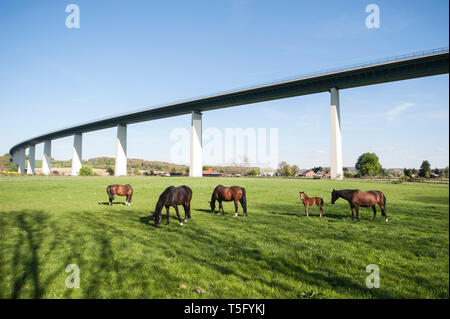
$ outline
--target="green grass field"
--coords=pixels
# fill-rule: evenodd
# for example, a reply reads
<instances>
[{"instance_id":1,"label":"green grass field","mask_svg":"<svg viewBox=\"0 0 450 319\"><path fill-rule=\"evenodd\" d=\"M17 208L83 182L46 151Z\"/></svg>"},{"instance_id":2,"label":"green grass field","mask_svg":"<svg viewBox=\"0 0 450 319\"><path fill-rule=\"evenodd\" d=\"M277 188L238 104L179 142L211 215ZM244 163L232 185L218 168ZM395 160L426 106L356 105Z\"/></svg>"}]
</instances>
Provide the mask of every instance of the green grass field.
<instances>
[{"instance_id":1,"label":"green grass field","mask_svg":"<svg viewBox=\"0 0 450 319\"><path fill-rule=\"evenodd\" d=\"M80 178L58 177L2 177L0 183L0 298L7 298L449 298L449 185L402 184L344 181L290 179L224 178L90 177ZM174 212L171 208L171 225L154 228L151 216L159 195L167 186L189 185L193 190L192 219L181 228ZM358 188L364 190L376 189L384 192L387 198L388 224L384 221L378 208L377 221L372 221L372 209L361 208L361 224L352 223L348 203L340 198L334 206L330 204L330 193L333 188ZM220 183L227 186L240 185L246 187L249 217L244 220L240 206L239 217L233 218L233 203L224 203L226 216L210 215L208 202L213 188ZM107 202L106 185L115 183L130 183L135 190L132 207L116 204L111 207L100 203ZM298 195L299 189L311 196L321 196L325 199L324 218L319 219L317 206L310 209L310 218L306 217ZM80 267L80 289L66 289L67 267L71 263ZM365 283L369 263L380 267L380 288L368 289ZM125 197L116 197L116 202L124 202ZM195 292L197 287L202 288L206 293Z\"/></svg>"}]
</instances>

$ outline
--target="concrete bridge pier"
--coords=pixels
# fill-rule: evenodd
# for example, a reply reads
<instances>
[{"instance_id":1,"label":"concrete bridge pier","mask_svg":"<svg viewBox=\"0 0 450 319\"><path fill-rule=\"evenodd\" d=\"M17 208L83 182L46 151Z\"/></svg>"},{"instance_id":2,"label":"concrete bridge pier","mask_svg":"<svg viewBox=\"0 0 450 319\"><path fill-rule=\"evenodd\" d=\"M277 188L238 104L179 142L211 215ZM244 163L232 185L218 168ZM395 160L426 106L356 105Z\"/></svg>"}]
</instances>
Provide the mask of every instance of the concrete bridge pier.
<instances>
[{"instance_id":1,"label":"concrete bridge pier","mask_svg":"<svg viewBox=\"0 0 450 319\"><path fill-rule=\"evenodd\" d=\"M190 157L190 161L189 176L194 177L202 177L202 112L192 112L191 126Z\"/></svg>"},{"instance_id":2,"label":"concrete bridge pier","mask_svg":"<svg viewBox=\"0 0 450 319\"><path fill-rule=\"evenodd\" d=\"M27 172L27 174L30 175L35 175L35 145L29 146L28 151Z\"/></svg>"},{"instance_id":3,"label":"concrete bridge pier","mask_svg":"<svg viewBox=\"0 0 450 319\"><path fill-rule=\"evenodd\" d=\"M114 172L116 176L127 176L127 125L117 125L117 134L116 151L115 168Z\"/></svg>"},{"instance_id":4,"label":"concrete bridge pier","mask_svg":"<svg viewBox=\"0 0 450 319\"><path fill-rule=\"evenodd\" d=\"M21 148L17 153L17 158L18 172L20 174L24 174L25 172L25 158L26 160L25 152L25 148Z\"/></svg>"},{"instance_id":5,"label":"concrete bridge pier","mask_svg":"<svg viewBox=\"0 0 450 319\"><path fill-rule=\"evenodd\" d=\"M330 88L331 100L331 144L330 158L331 170L330 175L331 179L343 179L343 169L342 152L341 129L340 113L339 96L339 91L335 88Z\"/></svg>"},{"instance_id":6,"label":"concrete bridge pier","mask_svg":"<svg viewBox=\"0 0 450 319\"><path fill-rule=\"evenodd\" d=\"M82 134L74 134L73 154L72 159L72 170L71 175L74 176L78 176L80 170L82 166Z\"/></svg>"},{"instance_id":7,"label":"concrete bridge pier","mask_svg":"<svg viewBox=\"0 0 450 319\"><path fill-rule=\"evenodd\" d=\"M51 140L44 142L44 147L42 163L42 173L46 175L51 175Z\"/></svg>"}]
</instances>

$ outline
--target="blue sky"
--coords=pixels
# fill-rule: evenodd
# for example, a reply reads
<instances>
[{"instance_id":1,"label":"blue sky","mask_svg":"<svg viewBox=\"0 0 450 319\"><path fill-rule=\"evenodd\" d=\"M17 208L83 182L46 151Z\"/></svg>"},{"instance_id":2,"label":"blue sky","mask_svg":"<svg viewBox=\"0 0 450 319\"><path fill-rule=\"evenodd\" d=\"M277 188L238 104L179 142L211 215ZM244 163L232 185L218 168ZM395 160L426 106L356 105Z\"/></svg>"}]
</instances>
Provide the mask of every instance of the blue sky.
<instances>
[{"instance_id":1,"label":"blue sky","mask_svg":"<svg viewBox=\"0 0 450 319\"><path fill-rule=\"evenodd\" d=\"M242 1L63 1L8 1L0 1L0 153L5 153L15 144L35 135L95 119L179 100L263 83L325 69L418 51L448 46L449 30L448 1ZM344 166L354 166L359 155L365 152L376 152L383 167L418 167L425 158L435 167L449 166L449 76L439 76L344 90L340 91ZM227 128L279 128L279 159L304 168L329 165L330 98L328 93L324 93L206 112L203 117L203 127ZM190 126L190 115L130 125L128 129L128 157L168 161L172 144L168 136L174 128ZM86 134L83 139L83 158L115 155L115 128ZM71 159L73 138L65 138L53 141L52 156L57 159ZM374 3L380 7L380 29L369 29L365 27L366 5ZM64 9L71 2L80 7L80 29L68 29L65 25L67 14ZM37 160L42 157L43 145L37 145Z\"/></svg>"}]
</instances>

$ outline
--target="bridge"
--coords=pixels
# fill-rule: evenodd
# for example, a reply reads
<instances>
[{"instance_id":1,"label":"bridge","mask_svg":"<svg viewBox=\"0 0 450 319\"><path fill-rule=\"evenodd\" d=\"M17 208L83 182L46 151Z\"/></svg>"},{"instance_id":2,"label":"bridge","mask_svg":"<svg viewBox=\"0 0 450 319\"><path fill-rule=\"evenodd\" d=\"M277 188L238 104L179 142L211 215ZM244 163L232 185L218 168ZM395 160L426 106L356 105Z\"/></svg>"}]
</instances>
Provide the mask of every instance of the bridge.
<instances>
[{"instance_id":1,"label":"bridge","mask_svg":"<svg viewBox=\"0 0 450 319\"><path fill-rule=\"evenodd\" d=\"M331 151L330 149L331 178L340 180L343 176L342 149L339 93L340 90L376 84L444 74L449 74L449 48L441 48L384 59L362 64L328 70L302 76L297 78L195 99L188 100L97 120L44 134L24 141L12 147L9 152L12 156L12 162L18 165L18 173L35 174L35 145L44 142L42 172L48 176L51 172L51 140L70 136L74 137L72 164L72 175L79 175L82 157L82 134L88 132L114 127L117 127L117 133L115 167L115 176L127 175L127 125L147 121L187 114L191 114L190 167L189 176L202 177L202 112L229 107L298 96L326 92L330 92ZM28 149L28 160L26 164L26 149Z\"/></svg>"}]
</instances>

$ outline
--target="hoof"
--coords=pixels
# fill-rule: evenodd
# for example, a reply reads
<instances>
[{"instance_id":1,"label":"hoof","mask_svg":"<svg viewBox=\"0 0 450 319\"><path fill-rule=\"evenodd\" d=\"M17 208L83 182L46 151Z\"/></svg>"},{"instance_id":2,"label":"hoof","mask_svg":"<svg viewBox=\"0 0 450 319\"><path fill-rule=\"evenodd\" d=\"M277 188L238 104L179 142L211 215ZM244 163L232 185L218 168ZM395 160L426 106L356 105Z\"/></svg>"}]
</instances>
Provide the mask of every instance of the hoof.
<instances>
[{"instance_id":1,"label":"hoof","mask_svg":"<svg viewBox=\"0 0 450 319\"><path fill-rule=\"evenodd\" d=\"M388 219L386 217L385 222L388 222Z\"/></svg>"},{"instance_id":2,"label":"hoof","mask_svg":"<svg viewBox=\"0 0 450 319\"><path fill-rule=\"evenodd\" d=\"M187 219L184 219L184 223L187 223Z\"/></svg>"},{"instance_id":3,"label":"hoof","mask_svg":"<svg viewBox=\"0 0 450 319\"><path fill-rule=\"evenodd\" d=\"M237 217L239 215L235 214L234 217Z\"/></svg>"},{"instance_id":4,"label":"hoof","mask_svg":"<svg viewBox=\"0 0 450 319\"><path fill-rule=\"evenodd\" d=\"M220 216L220 213L217 213L218 216Z\"/></svg>"},{"instance_id":5,"label":"hoof","mask_svg":"<svg viewBox=\"0 0 450 319\"><path fill-rule=\"evenodd\" d=\"M183 226L183 223L181 221L180 226Z\"/></svg>"}]
</instances>

